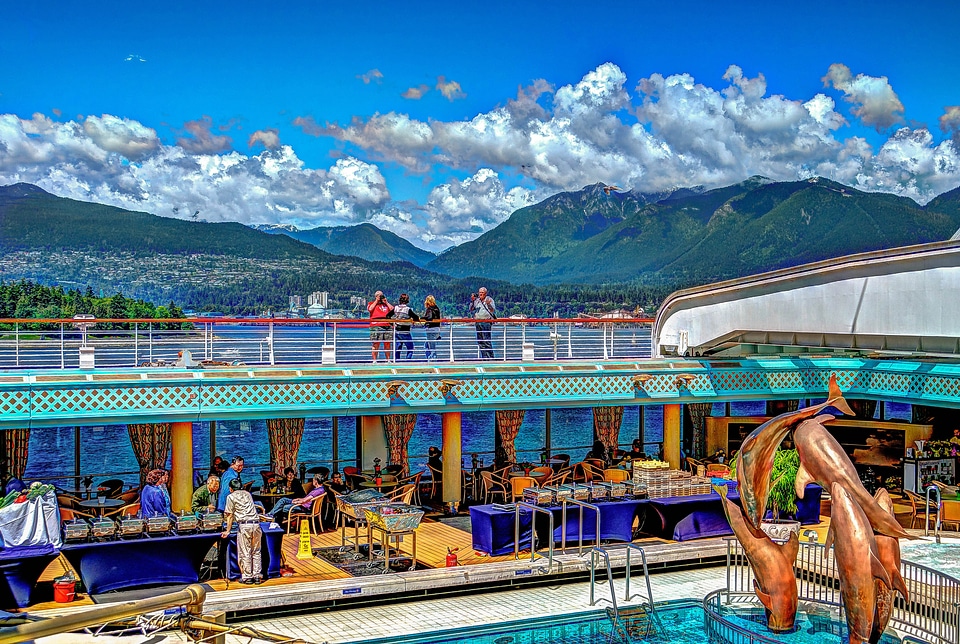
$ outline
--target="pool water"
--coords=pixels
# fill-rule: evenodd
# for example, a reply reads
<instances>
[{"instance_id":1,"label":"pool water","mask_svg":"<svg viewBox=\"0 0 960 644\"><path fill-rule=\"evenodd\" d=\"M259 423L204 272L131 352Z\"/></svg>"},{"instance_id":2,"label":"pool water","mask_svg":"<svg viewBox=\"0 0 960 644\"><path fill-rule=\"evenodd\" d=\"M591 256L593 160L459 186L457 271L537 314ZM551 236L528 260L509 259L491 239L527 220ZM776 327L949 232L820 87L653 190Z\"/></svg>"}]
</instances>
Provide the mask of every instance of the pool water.
<instances>
[{"instance_id":1,"label":"pool water","mask_svg":"<svg viewBox=\"0 0 960 644\"><path fill-rule=\"evenodd\" d=\"M594 612L565 615L522 621L371 640L363 640L363 644L619 644L623 641L614 634L611 622L604 610ZM724 617L738 626L788 644L838 644L847 642L846 625L835 620L833 615L826 609L814 606L802 606L795 631L774 637L766 628L766 620L762 608L740 605L724 612ZM650 634L634 633L630 644L710 644L711 640L705 629L703 603L697 600L677 600L657 605L657 610L663 629L663 635L652 629ZM881 639L881 644L900 644L900 638L885 634Z\"/></svg>"},{"instance_id":2,"label":"pool water","mask_svg":"<svg viewBox=\"0 0 960 644\"><path fill-rule=\"evenodd\" d=\"M901 539L900 546L902 559L930 568L947 575L960 579L960 539L943 537L940 544L935 543L932 536L924 540L909 541Z\"/></svg>"}]
</instances>

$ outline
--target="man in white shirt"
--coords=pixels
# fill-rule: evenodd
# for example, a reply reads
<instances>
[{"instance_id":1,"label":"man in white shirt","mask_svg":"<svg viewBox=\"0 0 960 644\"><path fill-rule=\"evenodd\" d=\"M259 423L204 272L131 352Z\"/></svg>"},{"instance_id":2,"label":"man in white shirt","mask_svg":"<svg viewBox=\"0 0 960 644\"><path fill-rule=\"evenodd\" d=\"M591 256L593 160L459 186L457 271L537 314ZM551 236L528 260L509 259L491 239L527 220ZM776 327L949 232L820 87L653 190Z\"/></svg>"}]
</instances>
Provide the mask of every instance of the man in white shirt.
<instances>
[{"instance_id":1,"label":"man in white shirt","mask_svg":"<svg viewBox=\"0 0 960 644\"><path fill-rule=\"evenodd\" d=\"M493 298L488 296L486 287L479 287L477 294L471 295L470 312L477 321L475 325L479 352L481 360L494 359L494 353L492 345L492 320L496 319L496 310Z\"/></svg>"},{"instance_id":2,"label":"man in white shirt","mask_svg":"<svg viewBox=\"0 0 960 644\"><path fill-rule=\"evenodd\" d=\"M250 493L242 489L242 485L239 479L235 478L229 481L230 492L227 497L224 512L226 523L225 529L220 536L225 539L229 537L234 519L238 524L237 545L238 561L241 572L241 584L262 584L261 568L261 540L262 534L259 515Z\"/></svg>"}]
</instances>

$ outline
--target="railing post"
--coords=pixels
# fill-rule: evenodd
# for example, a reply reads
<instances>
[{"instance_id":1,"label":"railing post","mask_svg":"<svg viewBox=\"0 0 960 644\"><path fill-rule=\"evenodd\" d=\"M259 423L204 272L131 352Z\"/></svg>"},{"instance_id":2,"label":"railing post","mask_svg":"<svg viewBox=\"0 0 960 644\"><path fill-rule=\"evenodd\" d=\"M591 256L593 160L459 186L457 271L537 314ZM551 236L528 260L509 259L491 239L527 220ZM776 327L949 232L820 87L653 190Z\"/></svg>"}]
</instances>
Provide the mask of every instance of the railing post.
<instances>
[{"instance_id":1,"label":"railing post","mask_svg":"<svg viewBox=\"0 0 960 644\"><path fill-rule=\"evenodd\" d=\"M20 350L19 343L19 324L17 321L15 324L15 364L18 368L20 366L19 357Z\"/></svg>"},{"instance_id":2,"label":"railing post","mask_svg":"<svg viewBox=\"0 0 960 644\"><path fill-rule=\"evenodd\" d=\"M153 326L151 321L148 328L148 334L149 362L152 363L154 362L153 355Z\"/></svg>"},{"instance_id":3,"label":"railing post","mask_svg":"<svg viewBox=\"0 0 960 644\"><path fill-rule=\"evenodd\" d=\"M455 324L452 322L450 322L449 342L450 354L449 363L455 363L454 350L454 342Z\"/></svg>"},{"instance_id":4,"label":"railing post","mask_svg":"<svg viewBox=\"0 0 960 644\"><path fill-rule=\"evenodd\" d=\"M572 343L572 332L573 324L568 322L567 324L568 328L568 338L567 345L568 353L567 358L573 358Z\"/></svg>"},{"instance_id":5,"label":"railing post","mask_svg":"<svg viewBox=\"0 0 960 644\"><path fill-rule=\"evenodd\" d=\"M65 370L65 332L64 327L65 325L62 321L60 324L60 368Z\"/></svg>"},{"instance_id":6,"label":"railing post","mask_svg":"<svg viewBox=\"0 0 960 644\"><path fill-rule=\"evenodd\" d=\"M275 366L274 339L274 323L272 320L269 324L269 333L268 337L269 353L269 362L271 366Z\"/></svg>"},{"instance_id":7,"label":"railing post","mask_svg":"<svg viewBox=\"0 0 960 644\"><path fill-rule=\"evenodd\" d=\"M138 366L139 359L138 350L138 323L135 322L134 325L134 367Z\"/></svg>"}]
</instances>

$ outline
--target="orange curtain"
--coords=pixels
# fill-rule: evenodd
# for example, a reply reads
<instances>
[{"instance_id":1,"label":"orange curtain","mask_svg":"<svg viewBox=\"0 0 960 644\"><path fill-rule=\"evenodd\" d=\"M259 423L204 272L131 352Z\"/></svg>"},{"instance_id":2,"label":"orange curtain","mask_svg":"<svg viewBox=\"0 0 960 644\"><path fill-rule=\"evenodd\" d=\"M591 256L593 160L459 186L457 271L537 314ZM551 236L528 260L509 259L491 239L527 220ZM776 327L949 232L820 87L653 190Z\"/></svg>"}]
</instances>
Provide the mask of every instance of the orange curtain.
<instances>
[{"instance_id":1,"label":"orange curtain","mask_svg":"<svg viewBox=\"0 0 960 644\"><path fill-rule=\"evenodd\" d=\"M624 411L622 406L615 406L611 407L593 407L594 440L600 440L604 445L609 453L618 448L618 439Z\"/></svg>"},{"instance_id":2,"label":"orange curtain","mask_svg":"<svg viewBox=\"0 0 960 644\"><path fill-rule=\"evenodd\" d=\"M390 451L389 456L390 463L402 465L403 472L407 472L409 463L408 454L408 443L414 430L417 418L417 414L393 414L383 416L383 424Z\"/></svg>"},{"instance_id":3,"label":"orange curtain","mask_svg":"<svg viewBox=\"0 0 960 644\"><path fill-rule=\"evenodd\" d=\"M297 468L297 461L299 449L304 429L305 420L301 418L282 418L278 419L267 419L267 423L270 453L270 463L275 472L280 473L287 467Z\"/></svg>"},{"instance_id":4,"label":"orange curtain","mask_svg":"<svg viewBox=\"0 0 960 644\"><path fill-rule=\"evenodd\" d=\"M8 477L22 479L27 466L30 429L25 428L3 430L3 452L0 456L3 459L2 463Z\"/></svg>"},{"instance_id":5,"label":"orange curtain","mask_svg":"<svg viewBox=\"0 0 960 644\"><path fill-rule=\"evenodd\" d=\"M510 463L516 463L516 452L515 441L524 418L525 410L496 410L495 415L496 440L495 460L498 468L503 467Z\"/></svg>"},{"instance_id":6,"label":"orange curtain","mask_svg":"<svg viewBox=\"0 0 960 644\"><path fill-rule=\"evenodd\" d=\"M171 423L147 424L128 424L128 432L134 453L140 467L140 481L141 489L145 484L146 475L151 470L165 467L170 445Z\"/></svg>"}]
</instances>

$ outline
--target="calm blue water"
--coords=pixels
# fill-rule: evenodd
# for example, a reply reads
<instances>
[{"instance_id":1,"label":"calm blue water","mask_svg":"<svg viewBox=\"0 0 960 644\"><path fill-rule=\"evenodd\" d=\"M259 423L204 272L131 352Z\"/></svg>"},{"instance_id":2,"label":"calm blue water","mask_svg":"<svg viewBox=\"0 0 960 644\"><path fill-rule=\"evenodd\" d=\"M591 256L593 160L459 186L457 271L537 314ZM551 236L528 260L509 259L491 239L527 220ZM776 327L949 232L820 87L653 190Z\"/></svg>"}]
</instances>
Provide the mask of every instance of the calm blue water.
<instances>
[{"instance_id":1,"label":"calm blue water","mask_svg":"<svg viewBox=\"0 0 960 644\"><path fill-rule=\"evenodd\" d=\"M81 473L100 475L116 472L134 472L138 470L125 425L81 427ZM27 478L47 478L73 476L74 427L37 428L31 432ZM265 465L269 459L266 422L261 420L241 421L217 421L216 443L218 455L228 458L243 454L249 468ZM554 453L569 452L576 460L585 454L592 442L592 410L588 408L552 409L551 421L552 449ZM491 463L494 444L494 415L493 411L464 413L462 417L463 453L467 463L471 453L479 453L485 464ZM298 460L311 466L320 465L330 466L332 457L332 419L328 417L307 418ZM412 469L425 467L427 449L432 445L441 446L440 414L420 414L408 448ZM545 440L545 410L528 410L516 441L518 456L537 462ZM646 452L655 454L663 432L662 405L644 406ZM356 418L342 416L339 420L339 459L347 461L356 458ZM210 459L208 423L194 423L194 463L198 469L206 469ZM619 439L620 445L627 446L639 435L639 406L625 408ZM731 414L739 416L752 416L765 414L765 402L731 403ZM886 405L886 418L910 418L910 405ZM711 415L719 416L725 414L725 404L715 404ZM125 477L132 484L138 478L132 474Z\"/></svg>"},{"instance_id":2,"label":"calm blue water","mask_svg":"<svg viewBox=\"0 0 960 644\"><path fill-rule=\"evenodd\" d=\"M364 644L614 644L623 640L614 635L610 620L604 612L555 616L533 620L444 631L385 639L363 640ZM741 628L787 644L841 644L847 641L847 630L845 624L832 619L825 609L811 606L798 612L796 629L790 633L775 635L766 628L766 619L762 609L727 611L724 617ZM642 631L633 633L630 639L636 644L709 644L712 640L706 631L704 610L701 601L686 599L658 604L657 611L663 630L646 634ZM899 644L900 639L890 633L885 633L880 640L881 644Z\"/></svg>"}]
</instances>

